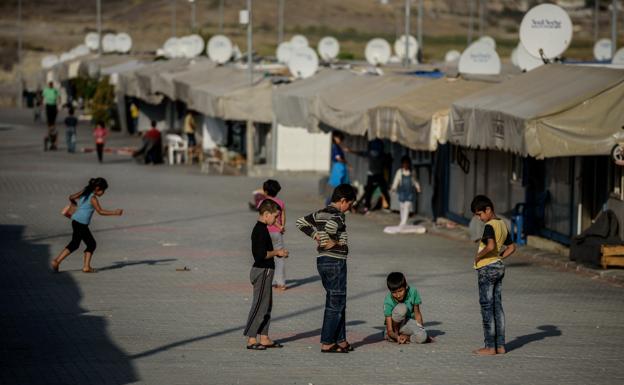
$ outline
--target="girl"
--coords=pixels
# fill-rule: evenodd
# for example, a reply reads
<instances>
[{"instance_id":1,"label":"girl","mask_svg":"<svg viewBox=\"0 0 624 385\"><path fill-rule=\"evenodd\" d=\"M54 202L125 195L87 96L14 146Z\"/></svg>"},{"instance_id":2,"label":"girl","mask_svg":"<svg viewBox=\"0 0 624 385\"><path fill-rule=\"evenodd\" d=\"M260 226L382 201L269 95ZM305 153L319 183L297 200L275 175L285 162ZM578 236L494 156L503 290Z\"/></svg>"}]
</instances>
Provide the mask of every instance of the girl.
<instances>
[{"instance_id":1,"label":"girl","mask_svg":"<svg viewBox=\"0 0 624 385\"><path fill-rule=\"evenodd\" d=\"M108 132L103 122L99 120L94 130L94 134L98 159L101 164L103 160L103 154L105 139L108 134Z\"/></svg>"},{"instance_id":2,"label":"girl","mask_svg":"<svg viewBox=\"0 0 624 385\"><path fill-rule=\"evenodd\" d=\"M86 273L94 273L95 271L90 264L91 258L96 247L96 243L89 229L90 220L94 211L101 215L115 215L120 216L124 213L122 209L117 209L113 211L102 209L97 198L103 195L108 187L107 181L103 178L91 178L89 184L81 191L69 196L69 200L78 207L71 218L73 232L71 241L51 263L52 270L58 273L61 262L69 255L79 247L81 240L87 245L84 254L84 261L82 271Z\"/></svg>"},{"instance_id":3,"label":"girl","mask_svg":"<svg viewBox=\"0 0 624 385\"><path fill-rule=\"evenodd\" d=\"M420 193L421 189L419 184L412 172L412 166L410 157L406 155L401 158L401 168L396 172L391 189L394 192L398 192L398 197L400 204L400 222L399 226L403 226L406 225L411 211L412 203L414 200L414 191Z\"/></svg>"}]
</instances>

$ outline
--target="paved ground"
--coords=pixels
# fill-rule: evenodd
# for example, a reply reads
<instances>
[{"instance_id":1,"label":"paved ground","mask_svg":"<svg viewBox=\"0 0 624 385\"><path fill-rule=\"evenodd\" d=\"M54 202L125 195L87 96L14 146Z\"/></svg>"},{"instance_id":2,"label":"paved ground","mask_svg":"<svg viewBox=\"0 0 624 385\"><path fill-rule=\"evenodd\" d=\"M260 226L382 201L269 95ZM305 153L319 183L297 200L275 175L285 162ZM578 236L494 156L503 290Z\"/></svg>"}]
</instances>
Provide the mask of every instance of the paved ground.
<instances>
[{"instance_id":1,"label":"paved ground","mask_svg":"<svg viewBox=\"0 0 624 385\"><path fill-rule=\"evenodd\" d=\"M288 208L287 243L292 255L286 263L290 290L276 294L271 334L286 345L285 349L262 352L245 351L242 331L250 303L251 288L247 278L250 264L249 234L255 220L245 203L259 179L201 175L195 168L139 166L123 156L108 155L101 166L95 160L95 154L68 154L64 152L42 152L43 127L31 126L27 115L13 111L0 111L0 254L3 265L0 274L0 383L13 384L310 384L624 384L624 368L620 366L624 348L624 290L609 283L533 264L529 258L510 259L504 289L509 354L504 356L476 357L469 352L481 345L482 336L475 274L470 265L475 246L467 242L436 236L389 236L382 233L380 223L365 217L348 215L351 247L348 288L348 337L357 350L347 355L320 355L318 342L324 294L317 275L312 242L295 229L293 219L320 206L314 179L301 177L282 178L283 196ZM125 208L124 217L95 217L91 226L98 243L93 265L100 270L98 274L82 274L80 253L70 256L59 274L50 274L48 264L70 239L70 224L59 212L68 194L81 188L92 175L108 178L110 188L100 201L106 208ZM425 323L438 342L426 345L397 346L381 341L382 305L386 273L401 269L422 294ZM79 128L80 146L91 144L88 128ZM128 137L113 136L111 145L128 144ZM191 271L175 271L186 266Z\"/></svg>"}]
</instances>

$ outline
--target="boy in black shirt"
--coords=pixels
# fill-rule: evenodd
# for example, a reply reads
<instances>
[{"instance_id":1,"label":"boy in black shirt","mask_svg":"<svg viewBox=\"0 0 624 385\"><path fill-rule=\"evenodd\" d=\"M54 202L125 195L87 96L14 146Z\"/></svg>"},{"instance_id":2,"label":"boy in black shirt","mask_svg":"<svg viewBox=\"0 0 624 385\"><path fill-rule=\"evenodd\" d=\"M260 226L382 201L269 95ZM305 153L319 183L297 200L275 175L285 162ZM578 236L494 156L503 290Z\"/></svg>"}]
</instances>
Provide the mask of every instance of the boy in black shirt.
<instances>
[{"instance_id":1,"label":"boy in black shirt","mask_svg":"<svg viewBox=\"0 0 624 385\"><path fill-rule=\"evenodd\" d=\"M271 340L268 336L272 304L272 283L275 266L273 257L288 258L288 251L284 249L273 250L272 240L266 226L274 224L280 211L278 204L268 198L262 202L258 208L259 214L258 220L252 232L251 238L254 263L250 273L250 280L253 286L253 300L244 334L248 338L247 349L254 350L265 350L269 348L282 348L282 345ZM257 339L258 334L260 335L260 343Z\"/></svg>"}]
</instances>

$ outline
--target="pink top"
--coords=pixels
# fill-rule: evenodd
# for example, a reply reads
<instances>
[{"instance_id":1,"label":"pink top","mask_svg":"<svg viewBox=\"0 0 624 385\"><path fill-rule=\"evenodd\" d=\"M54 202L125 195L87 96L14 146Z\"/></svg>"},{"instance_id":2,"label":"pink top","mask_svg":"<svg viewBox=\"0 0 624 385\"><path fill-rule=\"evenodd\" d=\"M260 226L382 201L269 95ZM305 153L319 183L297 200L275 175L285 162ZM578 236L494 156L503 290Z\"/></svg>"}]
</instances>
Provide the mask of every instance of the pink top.
<instances>
[{"instance_id":1,"label":"pink top","mask_svg":"<svg viewBox=\"0 0 624 385\"><path fill-rule=\"evenodd\" d=\"M281 199L274 197L268 197L267 195L266 199L270 199L277 203L278 205L281 209L283 211L285 207L284 203ZM278 226L274 225L271 225L267 227L269 232L272 233L277 233L281 232L281 230ZM283 225L282 213L281 211L276 219L276 223L280 225ZM262 201L258 202L257 208L258 207L259 207L262 202Z\"/></svg>"},{"instance_id":2,"label":"pink top","mask_svg":"<svg viewBox=\"0 0 624 385\"><path fill-rule=\"evenodd\" d=\"M94 130L94 135L96 143L99 144L104 143L106 137L108 133L106 128L104 127L97 126Z\"/></svg>"}]
</instances>

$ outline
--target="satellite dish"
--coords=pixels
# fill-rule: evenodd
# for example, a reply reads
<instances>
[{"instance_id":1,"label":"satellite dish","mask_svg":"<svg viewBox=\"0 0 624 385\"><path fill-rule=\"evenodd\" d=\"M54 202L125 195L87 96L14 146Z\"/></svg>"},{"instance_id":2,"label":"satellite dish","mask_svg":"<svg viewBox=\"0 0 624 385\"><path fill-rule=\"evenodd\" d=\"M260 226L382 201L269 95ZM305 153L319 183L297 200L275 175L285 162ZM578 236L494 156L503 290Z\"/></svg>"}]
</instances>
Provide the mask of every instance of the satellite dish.
<instances>
[{"instance_id":1,"label":"satellite dish","mask_svg":"<svg viewBox=\"0 0 624 385\"><path fill-rule=\"evenodd\" d=\"M511 54L510 59L512 63L515 67L519 67L518 60L518 53L519 49L517 45L516 48L513 49Z\"/></svg>"},{"instance_id":2,"label":"satellite dish","mask_svg":"<svg viewBox=\"0 0 624 385\"><path fill-rule=\"evenodd\" d=\"M196 43L189 37L191 36L185 36L183 37L178 39L178 44L180 52L180 56L183 57L188 58L192 58L196 56L195 51L195 45Z\"/></svg>"},{"instance_id":3,"label":"satellite dish","mask_svg":"<svg viewBox=\"0 0 624 385\"><path fill-rule=\"evenodd\" d=\"M103 52L110 53L116 51L116 35L109 33L108 33L103 36L102 43L102 48Z\"/></svg>"},{"instance_id":4,"label":"satellite dish","mask_svg":"<svg viewBox=\"0 0 624 385\"><path fill-rule=\"evenodd\" d=\"M624 48L620 48L615 54L612 60L612 64L623 65L624 65Z\"/></svg>"},{"instance_id":5,"label":"satellite dish","mask_svg":"<svg viewBox=\"0 0 624 385\"><path fill-rule=\"evenodd\" d=\"M611 39L604 38L597 41L594 45L593 50L594 58L599 61L606 61L611 59L612 49Z\"/></svg>"},{"instance_id":6,"label":"satellite dish","mask_svg":"<svg viewBox=\"0 0 624 385\"><path fill-rule=\"evenodd\" d=\"M168 58L172 58L179 57L180 51L179 45L178 41L179 39L175 37L172 37L168 39L167 40L163 46L164 55Z\"/></svg>"},{"instance_id":7,"label":"satellite dish","mask_svg":"<svg viewBox=\"0 0 624 385\"><path fill-rule=\"evenodd\" d=\"M416 59L419 47L418 42L414 36L409 35L408 40L409 60L412 62L417 62L417 59ZM394 46L394 51L397 56L402 59L405 59L405 42L406 36L402 35L400 38L395 41Z\"/></svg>"},{"instance_id":8,"label":"satellite dish","mask_svg":"<svg viewBox=\"0 0 624 385\"><path fill-rule=\"evenodd\" d=\"M283 42L278 45L276 53L277 58L278 62L286 64L288 64L288 60L289 61L293 51L295 48L291 42Z\"/></svg>"},{"instance_id":9,"label":"satellite dish","mask_svg":"<svg viewBox=\"0 0 624 385\"><path fill-rule=\"evenodd\" d=\"M233 48L232 43L229 38L223 35L215 35L208 41L207 48L207 53L210 59L215 62L220 64L224 64L232 58L233 54Z\"/></svg>"},{"instance_id":10,"label":"satellite dish","mask_svg":"<svg viewBox=\"0 0 624 385\"><path fill-rule=\"evenodd\" d=\"M338 41L336 38L329 36L323 38L319 41L317 49L320 56L324 61L330 61L334 59L338 56L340 50L340 46Z\"/></svg>"},{"instance_id":11,"label":"satellite dish","mask_svg":"<svg viewBox=\"0 0 624 385\"><path fill-rule=\"evenodd\" d=\"M374 38L367 43L365 50L365 56L368 63L375 66L380 65L386 64L390 58L391 54L391 48L389 43L385 39L379 38Z\"/></svg>"},{"instance_id":12,"label":"satellite dish","mask_svg":"<svg viewBox=\"0 0 624 385\"><path fill-rule=\"evenodd\" d=\"M308 39L304 36L299 34L293 36L290 41L295 48L300 48L307 47L309 46Z\"/></svg>"},{"instance_id":13,"label":"satellite dish","mask_svg":"<svg viewBox=\"0 0 624 385\"><path fill-rule=\"evenodd\" d=\"M94 32L89 32L85 37L85 44L89 49L93 51L98 50L99 44L99 36L98 34Z\"/></svg>"},{"instance_id":14,"label":"satellite dish","mask_svg":"<svg viewBox=\"0 0 624 385\"><path fill-rule=\"evenodd\" d=\"M560 7L552 4L541 4L529 10L525 15L521 23L520 30L520 41L529 53L537 58L543 57L547 59L552 59L558 57L567 49L571 42L572 36L572 22L567 12Z\"/></svg>"},{"instance_id":15,"label":"satellite dish","mask_svg":"<svg viewBox=\"0 0 624 385\"><path fill-rule=\"evenodd\" d=\"M463 74L492 75L500 74L501 68L500 58L494 49L487 43L477 41L469 46L461 55L458 66L458 71Z\"/></svg>"},{"instance_id":16,"label":"satellite dish","mask_svg":"<svg viewBox=\"0 0 624 385\"><path fill-rule=\"evenodd\" d=\"M459 51L455 50L449 50L445 55L445 61L446 63L450 63L458 61L461 56L461 54Z\"/></svg>"},{"instance_id":17,"label":"satellite dish","mask_svg":"<svg viewBox=\"0 0 624 385\"><path fill-rule=\"evenodd\" d=\"M71 51L75 56L76 57L83 56L89 54L90 51L87 45L81 44L72 49Z\"/></svg>"},{"instance_id":18,"label":"satellite dish","mask_svg":"<svg viewBox=\"0 0 624 385\"><path fill-rule=\"evenodd\" d=\"M43 57L41 61L41 65L43 69L48 69L52 67L58 63L59 62L59 58L55 55L48 55L44 57Z\"/></svg>"},{"instance_id":19,"label":"satellite dish","mask_svg":"<svg viewBox=\"0 0 624 385\"><path fill-rule=\"evenodd\" d=\"M75 56L73 53L69 52L65 52L60 55L58 60L61 62L65 62L71 60L72 60L76 57Z\"/></svg>"},{"instance_id":20,"label":"satellite dish","mask_svg":"<svg viewBox=\"0 0 624 385\"><path fill-rule=\"evenodd\" d=\"M128 53L132 47L132 40L130 36L126 33L118 33L115 37L115 47L116 52L123 53Z\"/></svg>"},{"instance_id":21,"label":"satellite dish","mask_svg":"<svg viewBox=\"0 0 624 385\"><path fill-rule=\"evenodd\" d=\"M517 67L524 71L530 71L545 64L544 61L531 55L525 48L521 42L516 49L516 53Z\"/></svg>"},{"instance_id":22,"label":"satellite dish","mask_svg":"<svg viewBox=\"0 0 624 385\"><path fill-rule=\"evenodd\" d=\"M289 69L292 75L298 78L308 78L314 75L318 69L319 63L318 57L315 51L309 47L303 47L294 50L288 63Z\"/></svg>"},{"instance_id":23,"label":"satellite dish","mask_svg":"<svg viewBox=\"0 0 624 385\"><path fill-rule=\"evenodd\" d=\"M202 54L203 50L204 52L205 44L204 40L200 35L194 34L188 37L192 44L193 50L192 48L193 57L196 57Z\"/></svg>"},{"instance_id":24,"label":"satellite dish","mask_svg":"<svg viewBox=\"0 0 624 385\"><path fill-rule=\"evenodd\" d=\"M242 53L239 48L238 45L234 45L233 48L233 60L236 61L241 59L242 57Z\"/></svg>"},{"instance_id":25,"label":"satellite dish","mask_svg":"<svg viewBox=\"0 0 624 385\"><path fill-rule=\"evenodd\" d=\"M485 43L489 45L494 49L496 49L496 43L495 39L490 36L485 35L481 37L477 40L477 41Z\"/></svg>"}]
</instances>

